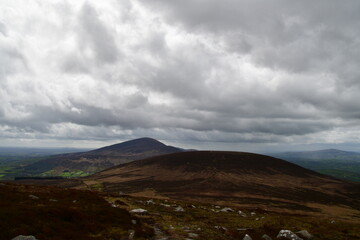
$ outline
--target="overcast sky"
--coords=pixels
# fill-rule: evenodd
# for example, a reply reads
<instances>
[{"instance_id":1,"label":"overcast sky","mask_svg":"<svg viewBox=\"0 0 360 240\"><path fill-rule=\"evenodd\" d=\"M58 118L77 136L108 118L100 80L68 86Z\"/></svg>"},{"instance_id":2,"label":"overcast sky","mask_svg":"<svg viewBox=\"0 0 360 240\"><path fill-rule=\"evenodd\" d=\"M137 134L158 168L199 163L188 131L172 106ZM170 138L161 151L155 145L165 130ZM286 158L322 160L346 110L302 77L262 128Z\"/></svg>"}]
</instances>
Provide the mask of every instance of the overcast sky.
<instances>
[{"instance_id":1,"label":"overcast sky","mask_svg":"<svg viewBox=\"0 0 360 240\"><path fill-rule=\"evenodd\" d=\"M152 137L177 146L205 149L224 149L252 151L287 150L318 146L336 146L356 148L360 145L360 0L302 0L221 0L117 0L100 1L64 0L0 0L0 146L49 146L96 147L143 136Z\"/></svg>"}]
</instances>

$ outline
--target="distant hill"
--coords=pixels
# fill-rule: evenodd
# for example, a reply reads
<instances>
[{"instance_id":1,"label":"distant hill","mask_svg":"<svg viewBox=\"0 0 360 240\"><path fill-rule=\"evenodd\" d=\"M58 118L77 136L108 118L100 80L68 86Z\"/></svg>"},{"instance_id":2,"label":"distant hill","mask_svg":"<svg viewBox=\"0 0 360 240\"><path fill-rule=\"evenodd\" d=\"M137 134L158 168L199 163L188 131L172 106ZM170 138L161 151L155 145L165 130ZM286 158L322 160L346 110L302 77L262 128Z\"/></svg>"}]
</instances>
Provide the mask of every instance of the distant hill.
<instances>
[{"instance_id":1,"label":"distant hill","mask_svg":"<svg viewBox=\"0 0 360 240\"><path fill-rule=\"evenodd\" d=\"M347 183L315 172L285 161L268 156L250 153L207 151L184 152L154 157L114 167L103 171L83 179L85 185L94 184L101 187L102 191L116 192L120 191L129 192L142 192L151 189L159 194L181 199L208 199L212 201L224 200L241 203L250 203L254 202L268 204L283 205L289 207L299 207L296 202L313 202L330 204L334 203L349 204L354 201L354 194L359 198L359 185Z\"/></svg>"},{"instance_id":2,"label":"distant hill","mask_svg":"<svg viewBox=\"0 0 360 240\"><path fill-rule=\"evenodd\" d=\"M288 160L292 159L293 160L303 160L314 161L321 160L319 161L328 160L360 161L360 153L355 152L351 152L334 149L326 149L324 150L312 151L290 152L286 152L271 154L269 155Z\"/></svg>"},{"instance_id":3,"label":"distant hill","mask_svg":"<svg viewBox=\"0 0 360 240\"><path fill-rule=\"evenodd\" d=\"M271 156L286 160L321 173L330 175L335 177L352 181L356 181L360 182L360 153L354 152L343 151L335 149L328 149L324 150L314 151L292 152L286 152L280 153L270 154Z\"/></svg>"},{"instance_id":4,"label":"distant hill","mask_svg":"<svg viewBox=\"0 0 360 240\"><path fill-rule=\"evenodd\" d=\"M133 140L85 152L72 153L56 155L50 157L27 166L23 168L23 172L26 175L34 175L51 176L58 175L67 177L70 176L81 176L96 172L116 165L150 157L155 156L183 151L185 150L178 148L166 145L154 139L148 138L141 138Z\"/></svg>"}]
</instances>

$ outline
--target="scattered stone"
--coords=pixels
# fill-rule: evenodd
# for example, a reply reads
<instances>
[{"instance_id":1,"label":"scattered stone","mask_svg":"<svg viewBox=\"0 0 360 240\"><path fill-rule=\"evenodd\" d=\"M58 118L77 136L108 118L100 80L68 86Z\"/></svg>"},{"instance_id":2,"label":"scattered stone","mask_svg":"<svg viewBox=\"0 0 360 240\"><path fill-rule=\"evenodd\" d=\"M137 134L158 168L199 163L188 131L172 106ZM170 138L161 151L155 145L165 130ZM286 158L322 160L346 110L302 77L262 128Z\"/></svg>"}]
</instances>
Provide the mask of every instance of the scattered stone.
<instances>
[{"instance_id":1,"label":"scattered stone","mask_svg":"<svg viewBox=\"0 0 360 240\"><path fill-rule=\"evenodd\" d=\"M231 208L227 207L224 208L219 211L224 212L233 212L235 211Z\"/></svg>"},{"instance_id":2,"label":"scattered stone","mask_svg":"<svg viewBox=\"0 0 360 240\"><path fill-rule=\"evenodd\" d=\"M261 219L257 218L256 217L255 221L259 221Z\"/></svg>"},{"instance_id":3,"label":"scattered stone","mask_svg":"<svg viewBox=\"0 0 360 240\"><path fill-rule=\"evenodd\" d=\"M178 212L184 212L185 211L184 208L183 208L180 206L179 206L175 208L175 211Z\"/></svg>"},{"instance_id":4,"label":"scattered stone","mask_svg":"<svg viewBox=\"0 0 360 240\"><path fill-rule=\"evenodd\" d=\"M51 199L49 201L53 202L57 202L59 201L55 199Z\"/></svg>"},{"instance_id":5,"label":"scattered stone","mask_svg":"<svg viewBox=\"0 0 360 240\"><path fill-rule=\"evenodd\" d=\"M16 237L11 240L37 240L34 236L30 235L28 236L20 235Z\"/></svg>"},{"instance_id":6,"label":"scattered stone","mask_svg":"<svg viewBox=\"0 0 360 240\"><path fill-rule=\"evenodd\" d=\"M247 231L249 229L247 228L237 228L237 231Z\"/></svg>"},{"instance_id":7,"label":"scattered stone","mask_svg":"<svg viewBox=\"0 0 360 240\"><path fill-rule=\"evenodd\" d=\"M262 236L262 239L267 240L271 240L273 239L269 236L265 234Z\"/></svg>"},{"instance_id":8,"label":"scattered stone","mask_svg":"<svg viewBox=\"0 0 360 240\"><path fill-rule=\"evenodd\" d=\"M197 207L193 205L189 206L192 208L196 208Z\"/></svg>"},{"instance_id":9,"label":"scattered stone","mask_svg":"<svg viewBox=\"0 0 360 240\"><path fill-rule=\"evenodd\" d=\"M227 230L227 228L220 226L214 226L215 229L218 229L223 231L224 232L228 231Z\"/></svg>"},{"instance_id":10,"label":"scattered stone","mask_svg":"<svg viewBox=\"0 0 360 240\"><path fill-rule=\"evenodd\" d=\"M40 198L34 195L29 195L30 198L35 200L38 199Z\"/></svg>"},{"instance_id":11,"label":"scattered stone","mask_svg":"<svg viewBox=\"0 0 360 240\"><path fill-rule=\"evenodd\" d=\"M333 224L336 223L336 222L337 221L333 220L329 223Z\"/></svg>"},{"instance_id":12,"label":"scattered stone","mask_svg":"<svg viewBox=\"0 0 360 240\"><path fill-rule=\"evenodd\" d=\"M112 207L116 208L119 207L115 204L111 204Z\"/></svg>"},{"instance_id":13,"label":"scattered stone","mask_svg":"<svg viewBox=\"0 0 360 240\"><path fill-rule=\"evenodd\" d=\"M311 239L314 237L306 230L302 230L297 232L296 233L296 234L306 239Z\"/></svg>"},{"instance_id":14,"label":"scattered stone","mask_svg":"<svg viewBox=\"0 0 360 240\"><path fill-rule=\"evenodd\" d=\"M238 213L240 216L245 217L247 216L245 213L239 210Z\"/></svg>"},{"instance_id":15,"label":"scattered stone","mask_svg":"<svg viewBox=\"0 0 360 240\"><path fill-rule=\"evenodd\" d=\"M188 236L191 238L195 238L199 237L199 235L195 233L188 233Z\"/></svg>"},{"instance_id":16,"label":"scattered stone","mask_svg":"<svg viewBox=\"0 0 360 240\"><path fill-rule=\"evenodd\" d=\"M128 239L130 240L134 239L135 233L135 231L133 230L129 230L129 235Z\"/></svg>"},{"instance_id":17,"label":"scattered stone","mask_svg":"<svg viewBox=\"0 0 360 240\"><path fill-rule=\"evenodd\" d=\"M247 234L246 233L243 239L244 240L252 240L252 238Z\"/></svg>"},{"instance_id":18,"label":"scattered stone","mask_svg":"<svg viewBox=\"0 0 360 240\"><path fill-rule=\"evenodd\" d=\"M152 199L151 199L147 201L146 202L147 205L154 204L155 204L154 200Z\"/></svg>"},{"instance_id":19,"label":"scattered stone","mask_svg":"<svg viewBox=\"0 0 360 240\"><path fill-rule=\"evenodd\" d=\"M171 207L171 205L167 204L160 203L162 204L159 205L166 207Z\"/></svg>"},{"instance_id":20,"label":"scattered stone","mask_svg":"<svg viewBox=\"0 0 360 240\"><path fill-rule=\"evenodd\" d=\"M277 236L277 238L281 238L281 237L291 240L303 240L303 239L299 237L294 233L289 230L281 230Z\"/></svg>"},{"instance_id":21,"label":"scattered stone","mask_svg":"<svg viewBox=\"0 0 360 240\"><path fill-rule=\"evenodd\" d=\"M78 201L76 200L71 201L74 203L75 203Z\"/></svg>"},{"instance_id":22,"label":"scattered stone","mask_svg":"<svg viewBox=\"0 0 360 240\"><path fill-rule=\"evenodd\" d=\"M250 214L251 216L255 216L257 214L255 212L251 212Z\"/></svg>"},{"instance_id":23,"label":"scattered stone","mask_svg":"<svg viewBox=\"0 0 360 240\"><path fill-rule=\"evenodd\" d=\"M222 207L218 206L215 206L215 208L220 209Z\"/></svg>"},{"instance_id":24,"label":"scattered stone","mask_svg":"<svg viewBox=\"0 0 360 240\"><path fill-rule=\"evenodd\" d=\"M144 209L138 208L140 209L134 209L129 212L133 213L147 213L148 211Z\"/></svg>"},{"instance_id":25,"label":"scattered stone","mask_svg":"<svg viewBox=\"0 0 360 240\"><path fill-rule=\"evenodd\" d=\"M132 221L131 219L132 224L136 225L137 221L133 219Z\"/></svg>"}]
</instances>

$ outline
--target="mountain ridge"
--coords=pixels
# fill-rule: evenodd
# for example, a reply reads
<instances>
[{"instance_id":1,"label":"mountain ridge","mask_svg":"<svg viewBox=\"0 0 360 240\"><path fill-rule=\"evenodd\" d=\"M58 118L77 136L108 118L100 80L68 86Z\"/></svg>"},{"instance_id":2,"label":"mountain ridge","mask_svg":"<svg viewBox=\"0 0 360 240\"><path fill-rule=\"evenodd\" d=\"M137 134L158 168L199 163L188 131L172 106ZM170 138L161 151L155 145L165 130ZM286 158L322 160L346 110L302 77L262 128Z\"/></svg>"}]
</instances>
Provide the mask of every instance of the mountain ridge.
<instances>
[{"instance_id":1,"label":"mountain ridge","mask_svg":"<svg viewBox=\"0 0 360 240\"><path fill-rule=\"evenodd\" d=\"M116 165L163 154L185 151L182 149L166 145L152 138L139 138L108 146L86 152L70 153L55 155L24 167L24 171L32 174L53 175L59 175L74 172L78 172L81 174L93 173Z\"/></svg>"}]
</instances>

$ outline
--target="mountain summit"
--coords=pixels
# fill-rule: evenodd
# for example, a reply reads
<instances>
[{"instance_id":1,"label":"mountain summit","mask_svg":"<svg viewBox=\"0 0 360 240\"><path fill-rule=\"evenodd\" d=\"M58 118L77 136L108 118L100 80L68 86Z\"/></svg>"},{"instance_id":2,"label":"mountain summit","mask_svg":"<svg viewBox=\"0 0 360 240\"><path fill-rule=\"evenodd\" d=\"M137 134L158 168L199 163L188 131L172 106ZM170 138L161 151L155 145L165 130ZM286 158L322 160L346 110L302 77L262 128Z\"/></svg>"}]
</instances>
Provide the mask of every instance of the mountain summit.
<instances>
[{"instance_id":1,"label":"mountain summit","mask_svg":"<svg viewBox=\"0 0 360 240\"><path fill-rule=\"evenodd\" d=\"M47 175L78 176L96 172L120 164L127 163L132 161L160 155L184 151L182 149L166 145L152 138L140 138L104 147L86 152L74 153L55 155L43 160L30 165L26 166L24 170L26 173Z\"/></svg>"}]
</instances>

